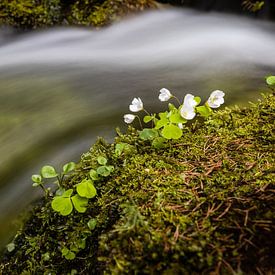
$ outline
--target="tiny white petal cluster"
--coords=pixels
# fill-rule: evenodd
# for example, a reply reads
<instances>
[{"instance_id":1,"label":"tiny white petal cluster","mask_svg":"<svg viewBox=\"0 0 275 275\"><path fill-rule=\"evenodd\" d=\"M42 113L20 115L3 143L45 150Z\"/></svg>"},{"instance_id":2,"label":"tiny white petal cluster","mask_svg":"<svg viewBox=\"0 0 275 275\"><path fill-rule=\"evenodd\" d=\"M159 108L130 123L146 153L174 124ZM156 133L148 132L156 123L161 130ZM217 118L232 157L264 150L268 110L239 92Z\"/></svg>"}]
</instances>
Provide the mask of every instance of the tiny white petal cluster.
<instances>
[{"instance_id":1,"label":"tiny white petal cluster","mask_svg":"<svg viewBox=\"0 0 275 275\"><path fill-rule=\"evenodd\" d=\"M142 110L143 110L143 103L140 98L134 98L130 106L129 107L130 111L134 112L138 112Z\"/></svg>"},{"instance_id":2,"label":"tiny white petal cluster","mask_svg":"<svg viewBox=\"0 0 275 275\"><path fill-rule=\"evenodd\" d=\"M208 97L207 103L209 106L209 107L213 108L217 108L224 103L224 99L225 93L223 91L219 90L216 90L211 93L209 99Z\"/></svg>"},{"instance_id":3,"label":"tiny white petal cluster","mask_svg":"<svg viewBox=\"0 0 275 275\"><path fill-rule=\"evenodd\" d=\"M158 92L160 92L159 96L159 100L165 102L163 101L168 101L172 96L172 95L168 89L164 88L163 88Z\"/></svg>"},{"instance_id":4,"label":"tiny white petal cluster","mask_svg":"<svg viewBox=\"0 0 275 275\"><path fill-rule=\"evenodd\" d=\"M124 117L124 122L128 124L132 123L134 121L135 117L135 115L131 114L125 114Z\"/></svg>"},{"instance_id":5,"label":"tiny white petal cluster","mask_svg":"<svg viewBox=\"0 0 275 275\"><path fill-rule=\"evenodd\" d=\"M180 110L180 113L182 117L188 120L192 120L195 116L196 115L195 108L197 104L197 103L194 98L194 96L190 94L186 94L183 105Z\"/></svg>"}]
</instances>

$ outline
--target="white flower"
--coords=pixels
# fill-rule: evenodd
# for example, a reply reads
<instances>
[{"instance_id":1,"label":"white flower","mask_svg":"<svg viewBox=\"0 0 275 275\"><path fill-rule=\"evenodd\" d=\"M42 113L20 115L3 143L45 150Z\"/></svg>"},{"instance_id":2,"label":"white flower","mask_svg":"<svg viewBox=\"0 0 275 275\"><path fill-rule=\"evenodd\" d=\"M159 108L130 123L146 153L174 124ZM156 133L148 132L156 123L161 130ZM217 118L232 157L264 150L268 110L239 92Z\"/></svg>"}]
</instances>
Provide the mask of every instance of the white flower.
<instances>
[{"instance_id":1,"label":"white flower","mask_svg":"<svg viewBox=\"0 0 275 275\"><path fill-rule=\"evenodd\" d=\"M132 123L134 121L135 117L135 115L131 114L125 114L124 117L124 122L128 124Z\"/></svg>"},{"instance_id":2,"label":"white flower","mask_svg":"<svg viewBox=\"0 0 275 275\"><path fill-rule=\"evenodd\" d=\"M188 120L192 120L195 116L196 115L195 108L193 107L191 107L187 105L183 105L180 110L180 115L184 118Z\"/></svg>"},{"instance_id":3,"label":"white flower","mask_svg":"<svg viewBox=\"0 0 275 275\"><path fill-rule=\"evenodd\" d=\"M196 98L191 94L186 94L183 105L180 110L180 113L182 117L188 120L192 120L195 116L196 115L195 108L198 104L194 98Z\"/></svg>"},{"instance_id":4,"label":"white flower","mask_svg":"<svg viewBox=\"0 0 275 275\"><path fill-rule=\"evenodd\" d=\"M130 106L129 107L130 111L134 112L138 112L142 110L143 110L143 104L140 98L134 98Z\"/></svg>"},{"instance_id":5,"label":"white flower","mask_svg":"<svg viewBox=\"0 0 275 275\"><path fill-rule=\"evenodd\" d=\"M225 93L223 91L219 90L214 90L216 91L213 91L207 101L207 102L209 106L209 107L213 108L217 108L224 103L224 97Z\"/></svg>"},{"instance_id":6,"label":"white flower","mask_svg":"<svg viewBox=\"0 0 275 275\"><path fill-rule=\"evenodd\" d=\"M163 88L158 92L160 92L159 96L159 100L162 101L168 101L172 96L172 95L168 89L164 88Z\"/></svg>"},{"instance_id":7,"label":"white flower","mask_svg":"<svg viewBox=\"0 0 275 275\"><path fill-rule=\"evenodd\" d=\"M186 94L186 96L185 96L183 105L186 107L190 107L190 108L192 107L193 108L197 105L199 104L195 101L194 97L195 98L192 94Z\"/></svg>"},{"instance_id":8,"label":"white flower","mask_svg":"<svg viewBox=\"0 0 275 275\"><path fill-rule=\"evenodd\" d=\"M182 123L178 123L178 127L181 129L183 129L183 124Z\"/></svg>"}]
</instances>

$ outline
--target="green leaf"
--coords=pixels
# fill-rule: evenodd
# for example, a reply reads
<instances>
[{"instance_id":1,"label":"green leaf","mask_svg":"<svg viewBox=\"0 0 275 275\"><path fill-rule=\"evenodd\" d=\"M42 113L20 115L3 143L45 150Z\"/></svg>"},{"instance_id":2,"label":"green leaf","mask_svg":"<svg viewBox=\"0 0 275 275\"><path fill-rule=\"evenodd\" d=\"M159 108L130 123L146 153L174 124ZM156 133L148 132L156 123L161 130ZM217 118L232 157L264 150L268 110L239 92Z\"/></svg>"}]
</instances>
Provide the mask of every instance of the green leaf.
<instances>
[{"instance_id":1,"label":"green leaf","mask_svg":"<svg viewBox=\"0 0 275 275\"><path fill-rule=\"evenodd\" d=\"M8 252L12 252L15 248L15 244L13 242L11 243L10 243L6 245Z\"/></svg>"},{"instance_id":2,"label":"green leaf","mask_svg":"<svg viewBox=\"0 0 275 275\"><path fill-rule=\"evenodd\" d=\"M128 144L126 143L119 143L115 145L115 154L116 156L120 156L124 150L125 148Z\"/></svg>"},{"instance_id":3,"label":"green leaf","mask_svg":"<svg viewBox=\"0 0 275 275\"><path fill-rule=\"evenodd\" d=\"M66 190L64 188L60 188L56 190L55 195L60 196L62 196ZM73 189L68 189L71 190Z\"/></svg>"},{"instance_id":4,"label":"green leaf","mask_svg":"<svg viewBox=\"0 0 275 275\"><path fill-rule=\"evenodd\" d=\"M143 140L150 140L154 139L154 138L159 136L158 131L155 129L146 128L144 129L143 130L139 132L139 137Z\"/></svg>"},{"instance_id":5,"label":"green leaf","mask_svg":"<svg viewBox=\"0 0 275 275\"><path fill-rule=\"evenodd\" d=\"M153 120L154 118L154 116L148 116L148 115L144 117L143 120L146 124L147 123Z\"/></svg>"},{"instance_id":6,"label":"green leaf","mask_svg":"<svg viewBox=\"0 0 275 275\"><path fill-rule=\"evenodd\" d=\"M82 239L80 239L77 244L78 246L78 248L83 249L85 249L86 245L86 239L84 238Z\"/></svg>"},{"instance_id":7,"label":"green leaf","mask_svg":"<svg viewBox=\"0 0 275 275\"><path fill-rule=\"evenodd\" d=\"M74 206L74 207L78 212L83 213L86 211L88 203L88 199L83 197L81 197L77 194L72 197L72 202Z\"/></svg>"},{"instance_id":8,"label":"green leaf","mask_svg":"<svg viewBox=\"0 0 275 275\"><path fill-rule=\"evenodd\" d=\"M74 162L68 162L70 163L66 163L63 167L63 172L66 174L74 170L76 165Z\"/></svg>"},{"instance_id":9,"label":"green leaf","mask_svg":"<svg viewBox=\"0 0 275 275\"><path fill-rule=\"evenodd\" d=\"M43 166L41 170L41 173L42 177L47 178L53 178L58 176L58 174L56 172L54 167L47 165L45 166Z\"/></svg>"},{"instance_id":10,"label":"green leaf","mask_svg":"<svg viewBox=\"0 0 275 275\"><path fill-rule=\"evenodd\" d=\"M198 106L200 107L196 107L197 112L202 116L205 117L209 117L211 115L212 111L212 109L207 106Z\"/></svg>"},{"instance_id":11,"label":"green leaf","mask_svg":"<svg viewBox=\"0 0 275 275\"><path fill-rule=\"evenodd\" d=\"M167 139L177 139L181 137L182 136L182 132L180 128L179 127L172 124L165 126L161 132L162 136Z\"/></svg>"},{"instance_id":12,"label":"green leaf","mask_svg":"<svg viewBox=\"0 0 275 275\"><path fill-rule=\"evenodd\" d=\"M187 120L186 120L182 117L178 111L176 113L172 113L169 118L170 122L177 124L180 123L187 123Z\"/></svg>"},{"instance_id":13,"label":"green leaf","mask_svg":"<svg viewBox=\"0 0 275 275\"><path fill-rule=\"evenodd\" d=\"M49 252L45 252L47 253L42 254L42 259L45 261L49 261L50 259L50 253Z\"/></svg>"},{"instance_id":14,"label":"green leaf","mask_svg":"<svg viewBox=\"0 0 275 275\"><path fill-rule=\"evenodd\" d=\"M69 189L67 190L62 193L62 197L65 198L70 198L73 192L73 189Z\"/></svg>"},{"instance_id":15,"label":"green leaf","mask_svg":"<svg viewBox=\"0 0 275 275\"><path fill-rule=\"evenodd\" d=\"M35 183L40 184L42 181L42 177L39 175L32 175L32 181Z\"/></svg>"},{"instance_id":16,"label":"green leaf","mask_svg":"<svg viewBox=\"0 0 275 275\"><path fill-rule=\"evenodd\" d=\"M101 165L106 165L107 163L107 159L105 157L101 156L100 155L97 159L98 163Z\"/></svg>"},{"instance_id":17,"label":"green leaf","mask_svg":"<svg viewBox=\"0 0 275 275\"><path fill-rule=\"evenodd\" d=\"M275 76L270 76L266 77L266 83L269 85L273 85L271 86L275 85Z\"/></svg>"},{"instance_id":18,"label":"green leaf","mask_svg":"<svg viewBox=\"0 0 275 275\"><path fill-rule=\"evenodd\" d=\"M89 179L85 179L81 181L82 182L78 184L76 188L77 190L77 192L81 197L92 198L97 194L96 188L94 187L93 182Z\"/></svg>"},{"instance_id":19,"label":"green leaf","mask_svg":"<svg viewBox=\"0 0 275 275\"><path fill-rule=\"evenodd\" d=\"M70 214L72 212L73 208L72 203L70 197L69 198L65 198L61 196L56 196L52 201L51 205L54 211L55 210L56 212L60 212L61 215L66 216Z\"/></svg>"},{"instance_id":20,"label":"green leaf","mask_svg":"<svg viewBox=\"0 0 275 275\"><path fill-rule=\"evenodd\" d=\"M163 127L168 124L169 124L169 121L167 117L168 116L168 112L163 112L158 114L160 118L161 119L157 121L156 124L155 129L159 129Z\"/></svg>"},{"instance_id":21,"label":"green leaf","mask_svg":"<svg viewBox=\"0 0 275 275\"><path fill-rule=\"evenodd\" d=\"M99 175L98 175L97 171L96 171L92 169L91 169L89 173L90 178L95 181L100 179Z\"/></svg>"},{"instance_id":22,"label":"green leaf","mask_svg":"<svg viewBox=\"0 0 275 275\"><path fill-rule=\"evenodd\" d=\"M70 251L68 248L64 247L61 251L62 252L62 256L63 256L68 260L73 260L75 257L75 253Z\"/></svg>"},{"instance_id":23,"label":"green leaf","mask_svg":"<svg viewBox=\"0 0 275 275\"><path fill-rule=\"evenodd\" d=\"M177 109L171 102L170 104L169 102L168 107L170 111L177 110Z\"/></svg>"},{"instance_id":24,"label":"green leaf","mask_svg":"<svg viewBox=\"0 0 275 275\"><path fill-rule=\"evenodd\" d=\"M90 230L94 230L96 226L97 222L97 220L92 218L92 219L89 220L87 224Z\"/></svg>"},{"instance_id":25,"label":"green leaf","mask_svg":"<svg viewBox=\"0 0 275 275\"><path fill-rule=\"evenodd\" d=\"M106 177L109 176L114 169L114 167L112 166L101 166L97 168L97 173L102 176Z\"/></svg>"},{"instance_id":26,"label":"green leaf","mask_svg":"<svg viewBox=\"0 0 275 275\"><path fill-rule=\"evenodd\" d=\"M165 147L165 145L166 139L162 137L158 137L154 139L152 143L152 146L157 149L160 149Z\"/></svg>"},{"instance_id":27,"label":"green leaf","mask_svg":"<svg viewBox=\"0 0 275 275\"><path fill-rule=\"evenodd\" d=\"M201 98L199 97L194 97L195 102L196 100L197 105L199 105L201 101Z\"/></svg>"}]
</instances>

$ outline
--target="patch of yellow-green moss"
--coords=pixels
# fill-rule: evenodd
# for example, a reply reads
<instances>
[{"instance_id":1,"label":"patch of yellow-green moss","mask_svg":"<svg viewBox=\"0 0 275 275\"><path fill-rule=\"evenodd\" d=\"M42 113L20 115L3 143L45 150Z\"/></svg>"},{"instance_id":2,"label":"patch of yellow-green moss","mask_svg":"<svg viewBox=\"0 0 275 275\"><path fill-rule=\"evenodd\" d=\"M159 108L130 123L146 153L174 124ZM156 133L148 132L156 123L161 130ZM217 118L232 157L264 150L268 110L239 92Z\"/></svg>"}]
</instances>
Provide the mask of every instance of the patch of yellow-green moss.
<instances>
[{"instance_id":1,"label":"patch of yellow-green moss","mask_svg":"<svg viewBox=\"0 0 275 275\"><path fill-rule=\"evenodd\" d=\"M94 183L98 193L97 197L89 201L88 210L83 214L75 212L68 216L64 217L53 211L50 206L51 198L40 202L13 241L15 247L14 251L4 253L0 270L1 274L187 274L246 274L258 273L267 274L274 269L275 222L274 177L274 128L275 104L274 95L270 95L248 108L226 108L218 112L205 122L192 124L181 139L172 141L163 149L155 149L148 143L140 140L135 129L130 128L126 134L119 133L113 144L107 144L101 138L88 152L83 155L76 171L64 184L64 188L71 188L88 175L90 169L97 166L97 156L105 156L110 164L115 167L113 174L106 179ZM61 253L62 247L78 244L85 239L85 248L78 249L75 260L66 260ZM115 154L115 144L124 142L129 145L121 155ZM87 224L92 219L96 219L96 228L90 229Z\"/></svg>"},{"instance_id":2,"label":"patch of yellow-green moss","mask_svg":"<svg viewBox=\"0 0 275 275\"><path fill-rule=\"evenodd\" d=\"M32 29L51 26L54 25L76 25L93 26L95 27L107 25L130 13L141 11L148 8L156 7L154 0L105 0L101 1L97 0L73 0L69 1L61 0L2 0L0 4L0 25L7 25L23 29Z\"/></svg>"}]
</instances>

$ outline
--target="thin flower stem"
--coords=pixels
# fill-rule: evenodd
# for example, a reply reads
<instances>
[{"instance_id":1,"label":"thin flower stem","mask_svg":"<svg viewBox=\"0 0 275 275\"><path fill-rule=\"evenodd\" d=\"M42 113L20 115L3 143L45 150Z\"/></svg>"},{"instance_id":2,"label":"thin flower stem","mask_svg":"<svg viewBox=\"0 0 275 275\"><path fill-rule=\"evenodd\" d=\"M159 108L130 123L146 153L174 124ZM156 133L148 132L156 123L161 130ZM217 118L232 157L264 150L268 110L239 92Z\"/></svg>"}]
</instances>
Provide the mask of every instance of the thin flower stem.
<instances>
[{"instance_id":1,"label":"thin flower stem","mask_svg":"<svg viewBox=\"0 0 275 275\"><path fill-rule=\"evenodd\" d=\"M172 96L178 103L180 107L181 103L180 100L175 96Z\"/></svg>"},{"instance_id":2,"label":"thin flower stem","mask_svg":"<svg viewBox=\"0 0 275 275\"><path fill-rule=\"evenodd\" d=\"M151 116L151 115L147 110L143 109L143 110L147 115Z\"/></svg>"},{"instance_id":3,"label":"thin flower stem","mask_svg":"<svg viewBox=\"0 0 275 275\"><path fill-rule=\"evenodd\" d=\"M38 185L40 186L45 193L46 197L48 196L48 191L43 184Z\"/></svg>"},{"instance_id":4,"label":"thin flower stem","mask_svg":"<svg viewBox=\"0 0 275 275\"><path fill-rule=\"evenodd\" d=\"M136 116L138 119L141 129L143 129L142 123L140 118L137 114Z\"/></svg>"}]
</instances>

